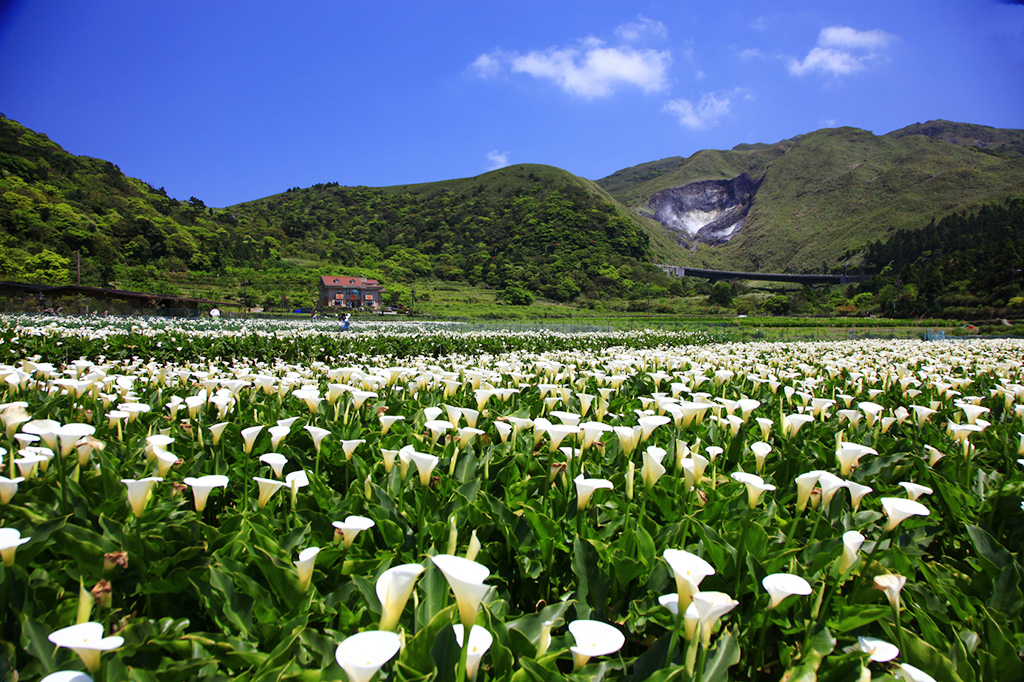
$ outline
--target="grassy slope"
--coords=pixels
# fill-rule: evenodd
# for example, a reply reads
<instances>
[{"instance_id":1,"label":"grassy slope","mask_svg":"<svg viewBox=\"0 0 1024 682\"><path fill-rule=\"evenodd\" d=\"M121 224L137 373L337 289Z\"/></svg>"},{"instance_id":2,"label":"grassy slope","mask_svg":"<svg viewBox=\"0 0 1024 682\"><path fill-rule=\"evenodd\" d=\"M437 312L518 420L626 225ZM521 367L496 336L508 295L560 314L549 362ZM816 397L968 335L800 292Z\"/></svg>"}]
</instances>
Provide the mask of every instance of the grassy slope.
<instances>
[{"instance_id":1,"label":"grassy slope","mask_svg":"<svg viewBox=\"0 0 1024 682\"><path fill-rule=\"evenodd\" d=\"M741 172L764 178L743 231L731 242L716 249L702 246L683 260L687 263L742 269L784 270L820 269L823 261L832 269L846 252L856 252L867 243L901 228L921 228L931 219L987 202L1024 194L1024 162L1018 158L1005 158L923 135L879 136L852 127L823 130L773 145L742 146L730 151L703 151L678 162L669 159L624 170L598 182L633 209L642 207L654 192L700 180L734 177Z\"/></svg>"}]
</instances>

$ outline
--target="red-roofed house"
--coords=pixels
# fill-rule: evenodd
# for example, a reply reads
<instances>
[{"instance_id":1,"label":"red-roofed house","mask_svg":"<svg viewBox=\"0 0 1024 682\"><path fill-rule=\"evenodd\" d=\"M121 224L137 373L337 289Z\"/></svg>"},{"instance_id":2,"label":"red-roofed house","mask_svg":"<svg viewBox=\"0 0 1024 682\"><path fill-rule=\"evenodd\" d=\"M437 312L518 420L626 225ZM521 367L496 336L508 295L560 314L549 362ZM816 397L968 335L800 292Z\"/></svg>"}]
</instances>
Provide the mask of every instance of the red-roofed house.
<instances>
[{"instance_id":1,"label":"red-roofed house","mask_svg":"<svg viewBox=\"0 0 1024 682\"><path fill-rule=\"evenodd\" d=\"M382 306L382 296L386 290L377 280L351 276L322 276L318 284L319 292L319 307L324 308L367 308L378 311Z\"/></svg>"}]
</instances>

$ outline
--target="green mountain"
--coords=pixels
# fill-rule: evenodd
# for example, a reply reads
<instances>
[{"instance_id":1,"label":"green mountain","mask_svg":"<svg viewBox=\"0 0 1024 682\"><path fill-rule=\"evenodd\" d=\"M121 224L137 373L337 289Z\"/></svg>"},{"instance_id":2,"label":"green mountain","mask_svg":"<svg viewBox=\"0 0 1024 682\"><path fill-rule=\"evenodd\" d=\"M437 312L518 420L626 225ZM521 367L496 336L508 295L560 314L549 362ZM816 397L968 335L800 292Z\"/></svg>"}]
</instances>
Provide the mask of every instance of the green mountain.
<instances>
[{"instance_id":1,"label":"green mountain","mask_svg":"<svg viewBox=\"0 0 1024 682\"><path fill-rule=\"evenodd\" d=\"M874 254L865 262L865 248L899 232L911 233L942 217L1024 195L1024 132L935 120L879 136L853 128L822 130L772 144L744 144L727 151L708 150L627 168L595 183L550 166L517 165L470 178L379 188L319 184L221 209L207 207L201 199L178 200L140 180L127 177L109 161L71 155L46 137L0 116L0 279L52 283L68 282L219 299L235 297L266 305L308 304L318 275L352 272L384 280L398 304L412 282L428 278L508 290L511 301L532 293L559 301L644 298L679 290L652 262L765 271L833 270L874 264Z\"/></svg>"},{"instance_id":2,"label":"green mountain","mask_svg":"<svg viewBox=\"0 0 1024 682\"><path fill-rule=\"evenodd\" d=\"M595 184L556 168L528 165L510 167L468 179L387 188L339 187L335 182L297 189L225 209L212 209L196 198L181 202L139 180L126 177L111 162L71 155L45 136L0 117L0 279L57 283L75 281L81 255L81 284L210 297L242 295L260 302L309 301L313 281L320 275L356 271L392 284L430 278L528 291L563 302L583 296L636 298L671 283L650 261L676 260L681 250L657 224L628 211Z\"/></svg>"},{"instance_id":3,"label":"green mountain","mask_svg":"<svg viewBox=\"0 0 1024 682\"><path fill-rule=\"evenodd\" d=\"M908 127L880 137L856 128L825 129L772 144L740 145L728 151L701 151L688 158L674 157L625 169L597 182L611 194L637 213L657 219L676 240L690 249L680 264L757 271L839 270L862 263L861 252L866 245L898 230L919 229L935 218L1024 194L1024 131L936 121Z\"/></svg>"}]
</instances>

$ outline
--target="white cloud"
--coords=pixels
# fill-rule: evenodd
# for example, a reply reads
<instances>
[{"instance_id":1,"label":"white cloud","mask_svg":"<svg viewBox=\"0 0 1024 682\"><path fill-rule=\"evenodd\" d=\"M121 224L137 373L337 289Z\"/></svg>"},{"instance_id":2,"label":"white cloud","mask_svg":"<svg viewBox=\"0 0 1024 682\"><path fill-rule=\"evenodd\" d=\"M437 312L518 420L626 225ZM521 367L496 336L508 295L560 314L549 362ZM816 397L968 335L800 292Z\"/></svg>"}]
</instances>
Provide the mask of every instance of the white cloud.
<instances>
[{"instance_id":1,"label":"white cloud","mask_svg":"<svg viewBox=\"0 0 1024 682\"><path fill-rule=\"evenodd\" d=\"M649 36L657 38L666 38L668 33L666 25L662 22L653 20L639 14L637 21L623 24L616 28L615 32L622 40L632 43L639 42Z\"/></svg>"},{"instance_id":2,"label":"white cloud","mask_svg":"<svg viewBox=\"0 0 1024 682\"><path fill-rule=\"evenodd\" d=\"M740 58L745 60L750 59L765 59L766 57L763 51L757 48L749 48L738 51L738 55Z\"/></svg>"},{"instance_id":3,"label":"white cloud","mask_svg":"<svg viewBox=\"0 0 1024 682\"><path fill-rule=\"evenodd\" d=\"M569 94L588 99L607 97L623 87L635 87L647 93L662 91L668 87L668 70L672 60L670 51L638 48L627 45L609 46L596 37L590 36L569 47L555 47L542 51L532 51L524 54L499 50L479 55L469 68L470 72L480 77L489 78L499 75L506 68L513 73L521 73L552 82ZM667 31L662 23L640 17L640 21L622 25L616 31L626 41L638 40L646 35L666 35Z\"/></svg>"},{"instance_id":4,"label":"white cloud","mask_svg":"<svg viewBox=\"0 0 1024 682\"><path fill-rule=\"evenodd\" d=\"M816 71L837 76L847 75L863 70L885 58L884 52L898 37L880 30L859 31L845 26L833 26L822 29L819 34L817 43L803 60L791 59L788 66L790 74L800 76Z\"/></svg>"},{"instance_id":5,"label":"white cloud","mask_svg":"<svg viewBox=\"0 0 1024 682\"><path fill-rule=\"evenodd\" d=\"M489 162L487 169L492 170L500 169L509 165L509 152L507 151L501 152L497 150L494 150L487 153L487 158Z\"/></svg>"},{"instance_id":6,"label":"white cloud","mask_svg":"<svg viewBox=\"0 0 1024 682\"><path fill-rule=\"evenodd\" d=\"M819 35L818 45L825 47L831 47L867 50L871 51L883 49L893 42L895 37L881 30L859 31L850 27L841 26L825 27Z\"/></svg>"},{"instance_id":7,"label":"white cloud","mask_svg":"<svg viewBox=\"0 0 1024 682\"><path fill-rule=\"evenodd\" d=\"M666 102L662 108L663 112L677 117L681 126L694 129L703 128L715 123L731 112L731 95L717 95L713 93L706 93L695 103L686 99L677 99Z\"/></svg>"},{"instance_id":8,"label":"white cloud","mask_svg":"<svg viewBox=\"0 0 1024 682\"><path fill-rule=\"evenodd\" d=\"M489 54L480 54L470 67L470 71L483 78L490 78L498 75L502 67L501 51L496 51Z\"/></svg>"},{"instance_id":9,"label":"white cloud","mask_svg":"<svg viewBox=\"0 0 1024 682\"><path fill-rule=\"evenodd\" d=\"M592 46L582 51L574 48L553 49L514 57L510 62L513 71L553 81L566 92L588 99L610 96L619 86L635 86L646 92L662 91L667 85L667 70L671 60L669 51L637 50L627 47L614 48Z\"/></svg>"}]
</instances>

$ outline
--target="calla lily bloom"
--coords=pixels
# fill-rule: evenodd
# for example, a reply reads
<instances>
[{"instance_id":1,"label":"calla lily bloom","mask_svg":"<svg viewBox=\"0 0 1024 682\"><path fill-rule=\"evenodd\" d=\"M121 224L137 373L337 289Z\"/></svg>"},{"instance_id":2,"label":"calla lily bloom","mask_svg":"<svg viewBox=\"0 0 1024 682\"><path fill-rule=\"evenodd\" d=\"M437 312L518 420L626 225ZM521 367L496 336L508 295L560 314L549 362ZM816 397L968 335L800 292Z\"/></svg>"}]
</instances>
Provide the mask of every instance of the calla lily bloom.
<instances>
[{"instance_id":1,"label":"calla lily bloom","mask_svg":"<svg viewBox=\"0 0 1024 682\"><path fill-rule=\"evenodd\" d=\"M864 413L868 427L871 427L884 409L884 406L878 404L873 402L860 402L858 405L859 409Z\"/></svg>"},{"instance_id":2,"label":"calla lily bloom","mask_svg":"<svg viewBox=\"0 0 1024 682\"><path fill-rule=\"evenodd\" d=\"M715 569L711 564L702 558L687 551L669 548L664 551L663 556L673 572L677 587L678 600L680 604L689 605L692 596L698 592L700 583L705 577L715 574Z\"/></svg>"},{"instance_id":3,"label":"calla lily bloom","mask_svg":"<svg viewBox=\"0 0 1024 682\"><path fill-rule=\"evenodd\" d=\"M259 459L261 462L270 466L274 476L279 479L283 474L283 469L288 460L283 454L273 452L262 454Z\"/></svg>"},{"instance_id":4,"label":"calla lily bloom","mask_svg":"<svg viewBox=\"0 0 1024 682\"><path fill-rule=\"evenodd\" d=\"M873 491L871 487L851 481L848 481L844 484L851 494L852 508L853 512L856 513L864 496Z\"/></svg>"},{"instance_id":5,"label":"calla lily bloom","mask_svg":"<svg viewBox=\"0 0 1024 682\"><path fill-rule=\"evenodd\" d=\"M471 633L476 618L480 603L491 587L483 582L489 575L489 569L477 562L453 555L441 554L432 557L433 563L441 570L449 584L456 599L461 623Z\"/></svg>"},{"instance_id":6,"label":"calla lily bloom","mask_svg":"<svg viewBox=\"0 0 1024 682\"><path fill-rule=\"evenodd\" d=\"M49 635L48 640L57 646L72 649L82 660L89 672L94 673L99 669L101 652L116 649L123 645L124 639L119 636L103 637L103 624L95 622L86 622L57 630Z\"/></svg>"},{"instance_id":7,"label":"calla lily bloom","mask_svg":"<svg viewBox=\"0 0 1024 682\"><path fill-rule=\"evenodd\" d=\"M862 652L867 653L871 661L878 662L886 662L896 658L899 654L899 649L894 645L883 640L860 636L858 639L858 646Z\"/></svg>"},{"instance_id":8,"label":"calla lily bloom","mask_svg":"<svg viewBox=\"0 0 1024 682\"><path fill-rule=\"evenodd\" d=\"M837 460L840 466L840 474L843 476L849 476L861 457L867 454L877 454L877 451L869 447L857 444L845 442L838 443L836 454Z\"/></svg>"},{"instance_id":9,"label":"calla lily bloom","mask_svg":"<svg viewBox=\"0 0 1024 682\"><path fill-rule=\"evenodd\" d=\"M858 562L859 558L858 553L865 539L862 533L855 530L851 530L844 533L842 537L844 547L842 556L840 562L839 571L841 577L848 571Z\"/></svg>"},{"instance_id":10,"label":"calla lily bloom","mask_svg":"<svg viewBox=\"0 0 1024 682\"><path fill-rule=\"evenodd\" d=\"M813 416L801 413L788 415L783 419L782 426L782 431L783 435L792 438L796 436L802 426L806 424L814 421Z\"/></svg>"},{"instance_id":11,"label":"calla lily bloom","mask_svg":"<svg viewBox=\"0 0 1024 682\"><path fill-rule=\"evenodd\" d=\"M914 413L916 423L919 429L923 428L924 424L932 415L936 413L936 410L930 408L930 407L918 405L912 405L911 409Z\"/></svg>"},{"instance_id":12,"label":"calla lily bloom","mask_svg":"<svg viewBox=\"0 0 1024 682\"><path fill-rule=\"evenodd\" d=\"M446 420L430 420L424 423L424 427L430 431L433 444L436 444L443 435L449 430L454 428L450 421Z\"/></svg>"},{"instance_id":13,"label":"calla lily bloom","mask_svg":"<svg viewBox=\"0 0 1024 682\"><path fill-rule=\"evenodd\" d=\"M144 512L146 506L152 494L152 488L154 484L163 480L161 477L147 477L139 480L127 479L123 479L120 481L126 485L127 491L128 501L136 518L141 518Z\"/></svg>"},{"instance_id":14,"label":"calla lily bloom","mask_svg":"<svg viewBox=\"0 0 1024 682\"><path fill-rule=\"evenodd\" d=\"M294 561L299 581L299 587L302 592L308 591L312 578L315 560L320 551L320 547L311 547L305 549L300 552L298 561Z\"/></svg>"},{"instance_id":15,"label":"calla lily bloom","mask_svg":"<svg viewBox=\"0 0 1024 682\"><path fill-rule=\"evenodd\" d=\"M933 494L933 490L930 487L910 482L901 482L898 484L907 491L909 500L917 500L922 495L928 495Z\"/></svg>"},{"instance_id":16,"label":"calla lily bloom","mask_svg":"<svg viewBox=\"0 0 1024 682\"><path fill-rule=\"evenodd\" d=\"M12 479L5 476L0 476L0 505L6 505L12 500L18 489L18 484L25 480L23 477L19 476Z\"/></svg>"},{"instance_id":17,"label":"calla lily bloom","mask_svg":"<svg viewBox=\"0 0 1024 682\"><path fill-rule=\"evenodd\" d=\"M331 432L327 429L310 425L306 425L302 428L309 433L314 445L314 449L316 453L320 453L322 446L322 442L326 436L330 435Z\"/></svg>"},{"instance_id":18,"label":"calla lily bloom","mask_svg":"<svg viewBox=\"0 0 1024 682\"><path fill-rule=\"evenodd\" d=\"M406 451L410 459L416 466L419 476L421 485L429 486L430 482L430 478L433 470L439 462L439 457L425 453L421 453L411 448L407 451L404 449L398 454L402 455Z\"/></svg>"},{"instance_id":19,"label":"calla lily bloom","mask_svg":"<svg viewBox=\"0 0 1024 682\"><path fill-rule=\"evenodd\" d=\"M277 490L288 485L286 482L280 480L268 479L260 477L252 477L258 483L258 502L257 500L258 509L264 508Z\"/></svg>"},{"instance_id":20,"label":"calla lily bloom","mask_svg":"<svg viewBox=\"0 0 1024 682\"><path fill-rule=\"evenodd\" d=\"M750 447L755 456L756 464L756 470L759 474L762 470L767 456L772 450L772 446L768 443L761 441L752 444Z\"/></svg>"},{"instance_id":21,"label":"calla lily bloom","mask_svg":"<svg viewBox=\"0 0 1024 682\"><path fill-rule=\"evenodd\" d=\"M575 645L569 648L574 657L574 670L577 670L586 664L591 657L613 654L621 649L625 641L624 636L619 629L613 626L599 621L587 620L577 620L569 623L568 628L575 641Z\"/></svg>"},{"instance_id":22,"label":"calla lily bloom","mask_svg":"<svg viewBox=\"0 0 1024 682\"><path fill-rule=\"evenodd\" d=\"M276 449L280 444L284 438L290 434L290 427L276 425L268 428L268 432L271 439L271 448Z\"/></svg>"},{"instance_id":23,"label":"calla lily bloom","mask_svg":"<svg viewBox=\"0 0 1024 682\"><path fill-rule=\"evenodd\" d=\"M365 443L365 439L353 439L349 440L342 440L341 442L344 454L347 461L351 461L355 450L359 445Z\"/></svg>"},{"instance_id":24,"label":"calla lily bloom","mask_svg":"<svg viewBox=\"0 0 1024 682\"><path fill-rule=\"evenodd\" d=\"M466 673L470 680L475 680L482 657L489 649L493 641L493 635L487 630L482 627L474 627L470 632L466 664ZM459 648L464 647L465 630L461 623L452 625Z\"/></svg>"},{"instance_id":25,"label":"calla lily bloom","mask_svg":"<svg viewBox=\"0 0 1024 682\"><path fill-rule=\"evenodd\" d=\"M945 454L932 446L925 443L925 449L929 454L929 458L928 465L933 468L937 462L943 458Z\"/></svg>"},{"instance_id":26,"label":"calla lily bloom","mask_svg":"<svg viewBox=\"0 0 1024 682\"><path fill-rule=\"evenodd\" d=\"M0 557L5 565L9 567L13 566L14 562L16 549L21 545L29 541L32 538L22 538L20 533L17 529L11 528L0 528Z\"/></svg>"},{"instance_id":27,"label":"calla lily bloom","mask_svg":"<svg viewBox=\"0 0 1024 682\"><path fill-rule=\"evenodd\" d=\"M406 418L404 416L396 415L382 415L379 419L381 426L381 430L380 435L383 436L387 434L393 424Z\"/></svg>"},{"instance_id":28,"label":"calla lily bloom","mask_svg":"<svg viewBox=\"0 0 1024 682\"><path fill-rule=\"evenodd\" d=\"M916 501L902 498L881 498L880 501L888 518L888 520L885 530L890 531L896 528L902 521L910 516L916 515L927 516L930 514L930 510L922 504Z\"/></svg>"},{"instance_id":29,"label":"calla lily bloom","mask_svg":"<svg viewBox=\"0 0 1024 682\"><path fill-rule=\"evenodd\" d=\"M209 427L211 434L212 445L218 445L224 431L231 422L220 422Z\"/></svg>"},{"instance_id":30,"label":"calla lily bloom","mask_svg":"<svg viewBox=\"0 0 1024 682\"><path fill-rule=\"evenodd\" d=\"M401 647L401 638L395 632L379 631L365 631L349 637L339 644L335 653L336 660L348 677L349 682L368 682L380 668L398 653Z\"/></svg>"},{"instance_id":31,"label":"calla lily bloom","mask_svg":"<svg viewBox=\"0 0 1024 682\"><path fill-rule=\"evenodd\" d=\"M254 446L255 440L264 427L261 424L256 426L250 427L241 430L241 435L243 439L243 452L246 454L250 454Z\"/></svg>"},{"instance_id":32,"label":"calla lily bloom","mask_svg":"<svg viewBox=\"0 0 1024 682\"><path fill-rule=\"evenodd\" d=\"M823 509L827 508L835 494L839 491L847 487L847 482L830 472L822 472L819 477L819 485L821 489Z\"/></svg>"},{"instance_id":33,"label":"calla lily bloom","mask_svg":"<svg viewBox=\"0 0 1024 682\"><path fill-rule=\"evenodd\" d=\"M385 570L378 579L375 587L377 596L381 604L382 611L379 629L384 630L394 630L398 623L407 602L412 593L417 579L425 570L421 564L405 564Z\"/></svg>"},{"instance_id":34,"label":"calla lily bloom","mask_svg":"<svg viewBox=\"0 0 1024 682\"><path fill-rule=\"evenodd\" d=\"M795 480L797 487L797 493L796 510L798 514L802 513L806 508L812 492L820 477L825 472L818 470L814 470L797 476Z\"/></svg>"},{"instance_id":35,"label":"calla lily bloom","mask_svg":"<svg viewBox=\"0 0 1024 682\"><path fill-rule=\"evenodd\" d=\"M602 434L613 430L613 427L602 422L590 421L578 425L582 434L581 450L585 450L593 445L600 438Z\"/></svg>"},{"instance_id":36,"label":"calla lily bloom","mask_svg":"<svg viewBox=\"0 0 1024 682\"><path fill-rule=\"evenodd\" d=\"M756 506L760 498L764 492L776 490L776 486L767 483L759 476L743 472L734 472L731 478L745 484L748 496L748 505L752 509Z\"/></svg>"},{"instance_id":37,"label":"calla lily bloom","mask_svg":"<svg viewBox=\"0 0 1024 682\"><path fill-rule=\"evenodd\" d=\"M577 506L578 510L582 510L587 507L592 496L597 489L612 489L613 485L611 481L604 479L593 479L585 478L583 474L579 474L574 480L578 497Z\"/></svg>"},{"instance_id":38,"label":"calla lily bloom","mask_svg":"<svg viewBox=\"0 0 1024 682\"><path fill-rule=\"evenodd\" d=\"M666 469L662 462L667 453L664 449L656 446L648 446L644 452L643 457L643 465L641 472L646 488L650 489L656 484L660 477L666 473Z\"/></svg>"},{"instance_id":39,"label":"calla lily bloom","mask_svg":"<svg viewBox=\"0 0 1024 682\"><path fill-rule=\"evenodd\" d=\"M228 477L223 475L207 475L199 477L187 477L183 479L183 483L190 486L193 492L196 511L201 513L205 508L208 497L214 488L219 487L226 487L229 481Z\"/></svg>"},{"instance_id":40,"label":"calla lily bloom","mask_svg":"<svg viewBox=\"0 0 1024 682\"><path fill-rule=\"evenodd\" d=\"M806 596L812 593L811 585L804 579L795 575L783 573L766 575L762 580L763 586L770 596L769 609L773 609L780 605L783 600L789 596L796 595Z\"/></svg>"},{"instance_id":41,"label":"calla lily bloom","mask_svg":"<svg viewBox=\"0 0 1024 682\"><path fill-rule=\"evenodd\" d=\"M95 433L95 427L89 424L77 423L70 423L61 426L57 431L57 435L60 443L60 453L62 457L69 455L80 438L91 436Z\"/></svg>"},{"instance_id":42,"label":"calla lily bloom","mask_svg":"<svg viewBox=\"0 0 1024 682\"><path fill-rule=\"evenodd\" d=\"M707 592L699 592L693 596L693 602L698 613L701 631L701 643L706 648L710 646L710 639L712 631L720 618L735 608L739 603L730 596L721 592L711 591Z\"/></svg>"},{"instance_id":43,"label":"calla lily bloom","mask_svg":"<svg viewBox=\"0 0 1024 682\"><path fill-rule=\"evenodd\" d=\"M509 437L512 433L514 427L508 423L499 421L494 422L494 427L498 432L501 443L507 443Z\"/></svg>"},{"instance_id":44,"label":"calla lily bloom","mask_svg":"<svg viewBox=\"0 0 1024 682\"><path fill-rule=\"evenodd\" d=\"M344 547L349 548L359 533L375 526L375 521L366 517L355 515L350 515L342 522L335 521L332 525L342 534Z\"/></svg>"},{"instance_id":45,"label":"calla lily bloom","mask_svg":"<svg viewBox=\"0 0 1024 682\"><path fill-rule=\"evenodd\" d=\"M622 451L626 457L630 456L639 442L643 429L639 426L633 427L621 426L617 426L612 428L618 438L619 444Z\"/></svg>"},{"instance_id":46,"label":"calla lily bloom","mask_svg":"<svg viewBox=\"0 0 1024 682\"><path fill-rule=\"evenodd\" d=\"M640 441L645 442L648 440L654 429L659 426L667 424L673 421L669 417L661 415L650 415L648 416L640 417L638 421L642 431Z\"/></svg>"},{"instance_id":47,"label":"calla lily bloom","mask_svg":"<svg viewBox=\"0 0 1024 682\"><path fill-rule=\"evenodd\" d=\"M568 437L577 435L580 430L578 426L566 424L552 424L547 427L546 432L549 438L549 452L555 452L563 440Z\"/></svg>"},{"instance_id":48,"label":"calla lily bloom","mask_svg":"<svg viewBox=\"0 0 1024 682\"><path fill-rule=\"evenodd\" d=\"M886 596L890 604L894 611L898 612L900 608L900 594L907 580L905 576L894 574L881 574L874 577L874 588L883 592Z\"/></svg>"},{"instance_id":49,"label":"calla lily bloom","mask_svg":"<svg viewBox=\"0 0 1024 682\"><path fill-rule=\"evenodd\" d=\"M178 461L178 457L166 450L160 447L154 446L152 450L157 466L157 475L161 477L165 476Z\"/></svg>"}]
</instances>

